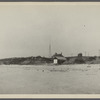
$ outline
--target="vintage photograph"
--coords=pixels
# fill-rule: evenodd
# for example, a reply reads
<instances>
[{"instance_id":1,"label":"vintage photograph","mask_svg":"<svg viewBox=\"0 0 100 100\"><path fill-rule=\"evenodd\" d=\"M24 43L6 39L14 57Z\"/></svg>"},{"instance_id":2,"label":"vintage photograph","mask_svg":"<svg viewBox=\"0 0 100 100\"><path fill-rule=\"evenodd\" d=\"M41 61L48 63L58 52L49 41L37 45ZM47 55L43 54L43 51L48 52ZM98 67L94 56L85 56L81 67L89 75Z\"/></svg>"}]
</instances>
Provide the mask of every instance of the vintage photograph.
<instances>
[{"instance_id":1,"label":"vintage photograph","mask_svg":"<svg viewBox=\"0 0 100 100\"><path fill-rule=\"evenodd\" d=\"M10 2L0 3L0 94L100 94L100 3L80 3L76 2L68 3L69 2L63 3L48 3L44 2L39 3L35 2L30 3L26 2L20 2L14 3Z\"/></svg>"}]
</instances>

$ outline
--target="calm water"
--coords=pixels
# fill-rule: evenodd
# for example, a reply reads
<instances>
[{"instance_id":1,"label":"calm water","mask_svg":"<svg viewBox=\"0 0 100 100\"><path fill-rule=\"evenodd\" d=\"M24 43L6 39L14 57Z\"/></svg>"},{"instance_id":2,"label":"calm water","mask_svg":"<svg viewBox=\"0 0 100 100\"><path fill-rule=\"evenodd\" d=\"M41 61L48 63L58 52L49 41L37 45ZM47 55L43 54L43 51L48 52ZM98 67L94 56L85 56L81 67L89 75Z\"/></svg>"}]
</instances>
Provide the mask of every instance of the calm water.
<instances>
[{"instance_id":1,"label":"calm water","mask_svg":"<svg viewBox=\"0 0 100 100\"><path fill-rule=\"evenodd\" d=\"M71 65L53 66L44 66L24 65L18 66L20 65L0 65L0 94L70 94L79 94L96 93L100 93L100 65Z\"/></svg>"}]
</instances>

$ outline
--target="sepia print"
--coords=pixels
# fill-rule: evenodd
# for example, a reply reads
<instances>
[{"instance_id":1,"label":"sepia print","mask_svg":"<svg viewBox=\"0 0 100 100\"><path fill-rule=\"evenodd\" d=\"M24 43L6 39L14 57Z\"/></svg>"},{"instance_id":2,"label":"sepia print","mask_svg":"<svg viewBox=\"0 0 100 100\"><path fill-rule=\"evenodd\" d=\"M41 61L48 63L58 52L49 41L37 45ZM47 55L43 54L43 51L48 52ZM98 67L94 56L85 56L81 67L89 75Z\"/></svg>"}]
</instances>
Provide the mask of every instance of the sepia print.
<instances>
[{"instance_id":1,"label":"sepia print","mask_svg":"<svg viewBox=\"0 0 100 100\"><path fill-rule=\"evenodd\" d=\"M0 94L100 94L100 3L23 3L0 3Z\"/></svg>"}]
</instances>

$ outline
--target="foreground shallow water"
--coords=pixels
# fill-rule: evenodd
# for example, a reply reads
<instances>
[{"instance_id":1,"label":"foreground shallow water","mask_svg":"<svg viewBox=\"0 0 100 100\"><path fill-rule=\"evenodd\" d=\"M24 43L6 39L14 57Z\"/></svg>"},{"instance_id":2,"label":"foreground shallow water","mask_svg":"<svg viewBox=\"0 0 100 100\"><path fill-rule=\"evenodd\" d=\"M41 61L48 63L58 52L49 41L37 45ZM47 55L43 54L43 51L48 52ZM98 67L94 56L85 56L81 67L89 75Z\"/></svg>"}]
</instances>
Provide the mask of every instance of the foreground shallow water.
<instances>
[{"instance_id":1,"label":"foreground shallow water","mask_svg":"<svg viewBox=\"0 0 100 100\"><path fill-rule=\"evenodd\" d=\"M85 65L65 65L53 66L49 66L43 65L45 66L36 65L38 66L32 65L0 65L0 94L98 94L96 93L100 94L100 65L98 64L93 65L89 65L83 64Z\"/></svg>"}]
</instances>

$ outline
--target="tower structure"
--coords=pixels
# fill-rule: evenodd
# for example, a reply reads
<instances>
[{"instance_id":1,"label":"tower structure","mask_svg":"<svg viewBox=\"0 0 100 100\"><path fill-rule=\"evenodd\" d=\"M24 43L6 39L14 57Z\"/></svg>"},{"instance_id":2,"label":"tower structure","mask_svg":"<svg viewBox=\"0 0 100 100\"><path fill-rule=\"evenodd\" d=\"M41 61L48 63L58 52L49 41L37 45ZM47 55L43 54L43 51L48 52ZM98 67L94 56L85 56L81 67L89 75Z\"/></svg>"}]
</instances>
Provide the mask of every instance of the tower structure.
<instances>
[{"instance_id":1,"label":"tower structure","mask_svg":"<svg viewBox=\"0 0 100 100\"><path fill-rule=\"evenodd\" d=\"M49 44L49 58L51 58L51 44Z\"/></svg>"}]
</instances>

